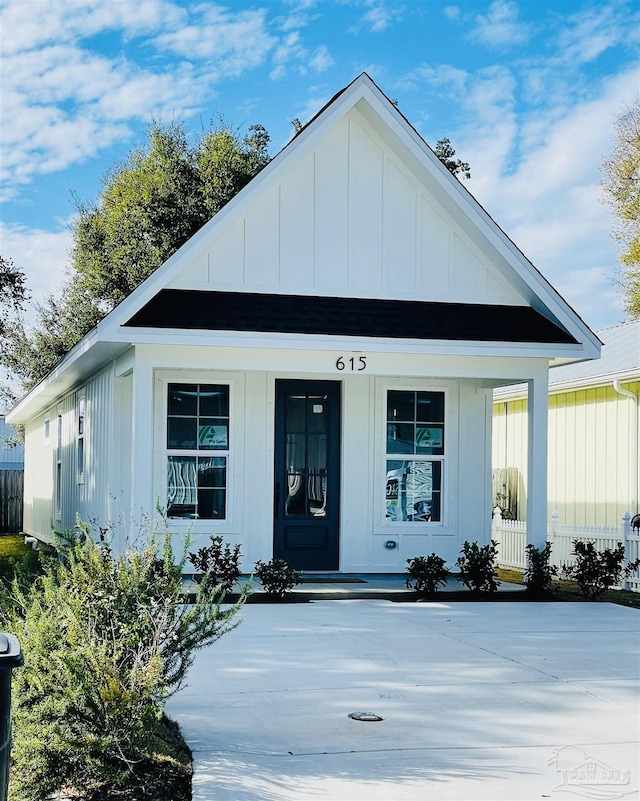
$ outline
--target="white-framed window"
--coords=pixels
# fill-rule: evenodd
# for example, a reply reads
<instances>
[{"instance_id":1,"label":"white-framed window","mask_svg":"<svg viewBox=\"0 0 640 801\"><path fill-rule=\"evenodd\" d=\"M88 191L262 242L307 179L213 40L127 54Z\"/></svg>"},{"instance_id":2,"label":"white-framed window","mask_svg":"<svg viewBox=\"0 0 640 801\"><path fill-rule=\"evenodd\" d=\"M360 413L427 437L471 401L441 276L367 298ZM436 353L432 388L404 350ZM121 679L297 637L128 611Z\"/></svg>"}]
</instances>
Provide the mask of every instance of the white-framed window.
<instances>
[{"instance_id":1,"label":"white-framed window","mask_svg":"<svg viewBox=\"0 0 640 801\"><path fill-rule=\"evenodd\" d=\"M228 516L228 489L230 436L230 386L225 383L172 383L167 384L166 435L167 470L166 484L168 517L196 520L226 520Z\"/></svg>"},{"instance_id":2,"label":"white-framed window","mask_svg":"<svg viewBox=\"0 0 640 801\"><path fill-rule=\"evenodd\" d=\"M55 460L55 508L56 516L60 519L62 512L62 467L63 445L63 412L60 410L57 415L56 441Z\"/></svg>"},{"instance_id":3,"label":"white-framed window","mask_svg":"<svg viewBox=\"0 0 640 801\"><path fill-rule=\"evenodd\" d=\"M84 395L78 399L77 412L77 429L76 433L77 439L77 479L78 483L83 483L84 479L85 463L85 439L86 417L85 413L86 405L86 401Z\"/></svg>"},{"instance_id":4,"label":"white-framed window","mask_svg":"<svg viewBox=\"0 0 640 801\"><path fill-rule=\"evenodd\" d=\"M399 389L387 389L385 395L386 422L385 429L385 518L387 524L406 523L414 524L441 523L443 519L443 497L445 462L445 395L444 391Z\"/></svg>"}]
</instances>

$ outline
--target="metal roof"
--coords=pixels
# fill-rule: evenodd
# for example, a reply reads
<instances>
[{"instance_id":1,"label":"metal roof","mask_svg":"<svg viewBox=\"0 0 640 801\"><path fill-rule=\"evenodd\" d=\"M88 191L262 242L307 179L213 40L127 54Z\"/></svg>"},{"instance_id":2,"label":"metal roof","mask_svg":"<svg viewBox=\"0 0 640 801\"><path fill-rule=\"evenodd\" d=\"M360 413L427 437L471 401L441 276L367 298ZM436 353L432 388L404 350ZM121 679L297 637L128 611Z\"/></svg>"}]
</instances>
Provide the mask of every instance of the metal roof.
<instances>
[{"instance_id":1,"label":"metal roof","mask_svg":"<svg viewBox=\"0 0 640 801\"><path fill-rule=\"evenodd\" d=\"M620 324L596 332L602 343L601 355L599 359L581 362L549 368L549 392L557 392L564 388L594 385L600 385L618 379L625 381L640 380L640 320ZM494 389L494 398L499 398L527 396L527 384L515 384Z\"/></svg>"},{"instance_id":2,"label":"metal roof","mask_svg":"<svg viewBox=\"0 0 640 801\"><path fill-rule=\"evenodd\" d=\"M600 359L572 364L551 368L549 372L549 387L559 384L578 382L582 383L588 379L621 377L626 375L640 377L640 320L622 324L596 332L603 343Z\"/></svg>"}]
</instances>

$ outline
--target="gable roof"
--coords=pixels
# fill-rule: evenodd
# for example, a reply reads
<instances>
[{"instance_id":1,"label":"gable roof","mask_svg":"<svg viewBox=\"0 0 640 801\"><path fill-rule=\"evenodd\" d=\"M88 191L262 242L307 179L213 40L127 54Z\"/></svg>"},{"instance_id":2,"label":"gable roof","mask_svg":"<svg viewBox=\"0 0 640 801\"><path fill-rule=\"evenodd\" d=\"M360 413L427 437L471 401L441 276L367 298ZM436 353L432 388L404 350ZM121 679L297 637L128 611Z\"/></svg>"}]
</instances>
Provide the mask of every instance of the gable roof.
<instances>
[{"instance_id":1,"label":"gable roof","mask_svg":"<svg viewBox=\"0 0 640 801\"><path fill-rule=\"evenodd\" d=\"M203 251L207 244L222 237L250 206L272 189L291 166L311 152L315 144L355 110L402 163L450 218L467 231L470 243L485 255L504 283L513 289L520 299L523 316L530 315L528 308L560 333L537 335L523 341L541 342L547 347L527 353L568 362L598 357L600 343L596 336L534 267L460 182L450 173L415 129L369 77L364 72L337 94L272 160L250 183L73 348L60 363L10 414L12 422L23 422L39 409L135 342L148 341L149 330L134 327L131 321L160 296ZM449 302L441 312L454 312L454 304ZM272 289L265 287L261 294L273 295ZM437 339L447 341L439 330ZM519 340L512 334L511 342Z\"/></svg>"}]
</instances>

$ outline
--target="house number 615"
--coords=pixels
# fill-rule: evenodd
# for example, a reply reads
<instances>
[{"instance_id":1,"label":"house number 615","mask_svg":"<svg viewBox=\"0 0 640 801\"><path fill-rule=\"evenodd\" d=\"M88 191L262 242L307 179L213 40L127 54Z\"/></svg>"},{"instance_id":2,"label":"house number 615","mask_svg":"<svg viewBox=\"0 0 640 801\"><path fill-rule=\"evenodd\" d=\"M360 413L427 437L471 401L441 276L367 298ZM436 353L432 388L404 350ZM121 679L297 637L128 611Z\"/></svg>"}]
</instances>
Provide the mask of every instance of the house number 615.
<instances>
[{"instance_id":1,"label":"house number 615","mask_svg":"<svg viewBox=\"0 0 640 801\"><path fill-rule=\"evenodd\" d=\"M340 356L336 361L336 368L340 371L347 370L351 372L359 371L364 371L366 368L366 357L362 356L358 357L346 357Z\"/></svg>"}]
</instances>

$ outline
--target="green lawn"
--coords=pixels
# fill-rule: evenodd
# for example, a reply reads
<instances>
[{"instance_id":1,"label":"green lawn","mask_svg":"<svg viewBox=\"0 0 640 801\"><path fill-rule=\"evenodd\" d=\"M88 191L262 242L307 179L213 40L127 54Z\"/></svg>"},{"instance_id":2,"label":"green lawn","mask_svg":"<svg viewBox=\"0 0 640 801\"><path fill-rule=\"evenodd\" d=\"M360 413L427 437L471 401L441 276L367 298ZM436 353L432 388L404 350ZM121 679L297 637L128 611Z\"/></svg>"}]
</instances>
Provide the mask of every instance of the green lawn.
<instances>
[{"instance_id":1,"label":"green lawn","mask_svg":"<svg viewBox=\"0 0 640 801\"><path fill-rule=\"evenodd\" d=\"M564 579L554 579L552 584L553 598L562 601L583 601L584 598L578 586L575 582ZM640 609L640 593L623 590L610 590L599 600L629 607ZM500 568L497 571L498 577L501 581L524 584L522 571Z\"/></svg>"},{"instance_id":2,"label":"green lawn","mask_svg":"<svg viewBox=\"0 0 640 801\"><path fill-rule=\"evenodd\" d=\"M23 535L19 534L0 534L0 560L8 557L21 558L31 552L31 549L24 544Z\"/></svg>"}]
</instances>

